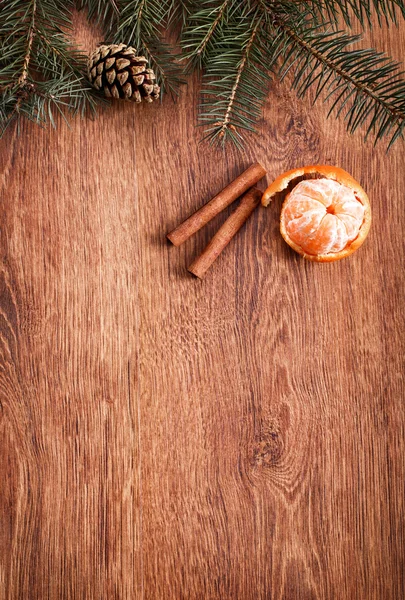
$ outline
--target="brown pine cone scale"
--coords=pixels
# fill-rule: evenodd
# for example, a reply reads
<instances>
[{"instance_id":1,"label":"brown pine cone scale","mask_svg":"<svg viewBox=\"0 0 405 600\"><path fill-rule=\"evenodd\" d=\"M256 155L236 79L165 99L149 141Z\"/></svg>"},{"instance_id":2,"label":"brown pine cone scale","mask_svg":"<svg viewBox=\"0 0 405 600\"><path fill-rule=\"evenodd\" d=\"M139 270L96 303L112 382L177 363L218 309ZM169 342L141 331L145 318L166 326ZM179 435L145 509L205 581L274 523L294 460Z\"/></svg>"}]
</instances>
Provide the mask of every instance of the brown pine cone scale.
<instances>
[{"instance_id":1,"label":"brown pine cone scale","mask_svg":"<svg viewBox=\"0 0 405 600\"><path fill-rule=\"evenodd\" d=\"M123 44L99 45L88 61L88 74L89 80L96 89L103 90L106 97L130 100L137 102L145 101L150 102L159 98L160 88L155 82L156 78L152 68L147 68L148 62L144 56L137 56L135 48Z\"/></svg>"}]
</instances>

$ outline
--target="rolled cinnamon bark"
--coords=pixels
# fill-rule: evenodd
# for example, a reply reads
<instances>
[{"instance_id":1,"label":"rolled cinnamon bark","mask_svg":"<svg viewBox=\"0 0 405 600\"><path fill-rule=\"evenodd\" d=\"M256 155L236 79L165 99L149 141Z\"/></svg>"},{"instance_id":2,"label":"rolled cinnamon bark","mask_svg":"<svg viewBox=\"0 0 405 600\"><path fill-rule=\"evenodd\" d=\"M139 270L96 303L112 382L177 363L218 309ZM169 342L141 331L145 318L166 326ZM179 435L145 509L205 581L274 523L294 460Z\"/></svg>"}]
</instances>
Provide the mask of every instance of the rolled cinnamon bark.
<instances>
[{"instance_id":1,"label":"rolled cinnamon bark","mask_svg":"<svg viewBox=\"0 0 405 600\"><path fill-rule=\"evenodd\" d=\"M246 170L205 205L193 214L185 221L168 234L167 237L175 246L179 246L184 242L192 235L205 225L214 217L255 184L266 174L265 170L259 163L255 163Z\"/></svg>"},{"instance_id":2,"label":"rolled cinnamon bark","mask_svg":"<svg viewBox=\"0 0 405 600\"><path fill-rule=\"evenodd\" d=\"M236 209L225 222L211 240L202 253L189 267L188 271L199 278L203 278L206 272L222 251L228 244L253 212L260 202L262 196L262 192L254 187L247 192Z\"/></svg>"}]
</instances>

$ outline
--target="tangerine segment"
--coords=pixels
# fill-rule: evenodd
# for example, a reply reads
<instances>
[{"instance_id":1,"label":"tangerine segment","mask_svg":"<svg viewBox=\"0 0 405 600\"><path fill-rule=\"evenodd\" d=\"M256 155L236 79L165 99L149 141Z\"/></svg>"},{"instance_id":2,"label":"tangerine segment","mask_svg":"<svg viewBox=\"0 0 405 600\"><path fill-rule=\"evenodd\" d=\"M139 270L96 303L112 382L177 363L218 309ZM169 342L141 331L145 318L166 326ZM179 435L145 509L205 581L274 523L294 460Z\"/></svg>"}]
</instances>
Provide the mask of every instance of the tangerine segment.
<instances>
[{"instance_id":1,"label":"tangerine segment","mask_svg":"<svg viewBox=\"0 0 405 600\"><path fill-rule=\"evenodd\" d=\"M358 235L364 219L365 207L357 198L352 189L331 179L314 179L299 182L286 197L282 211L281 219L288 236L293 243L300 247L304 253L312 255L320 255L342 252Z\"/></svg>"}]
</instances>

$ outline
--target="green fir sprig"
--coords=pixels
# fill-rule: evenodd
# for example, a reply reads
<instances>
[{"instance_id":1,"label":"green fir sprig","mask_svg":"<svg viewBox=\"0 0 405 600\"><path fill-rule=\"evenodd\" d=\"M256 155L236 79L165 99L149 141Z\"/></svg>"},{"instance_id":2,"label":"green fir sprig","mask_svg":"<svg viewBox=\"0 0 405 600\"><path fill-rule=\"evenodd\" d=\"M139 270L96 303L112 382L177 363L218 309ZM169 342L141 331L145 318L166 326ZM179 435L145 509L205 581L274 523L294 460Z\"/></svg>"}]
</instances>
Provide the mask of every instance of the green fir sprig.
<instances>
[{"instance_id":1,"label":"green fir sprig","mask_svg":"<svg viewBox=\"0 0 405 600\"><path fill-rule=\"evenodd\" d=\"M148 57L163 90L177 94L185 74L197 69L203 76L199 120L209 141L222 144L229 140L241 148L244 131L254 131L268 93L271 79L291 77L292 86L300 97L312 88L314 101L321 99L329 104L329 113L343 118L350 133L362 126L365 137L372 136L375 141L387 136L389 146L403 135L405 127L405 83L400 65L380 51L359 46L360 37L341 29L343 24L349 28L356 22L364 29L375 23L392 25L405 18L405 0L90 0L89 0L0 0L0 132L12 121L25 117L38 122L54 122L53 111L95 109L97 98L83 75L85 59L70 40L73 7L86 8L89 17L102 27L106 42L126 42Z\"/></svg>"},{"instance_id":2,"label":"green fir sprig","mask_svg":"<svg viewBox=\"0 0 405 600\"><path fill-rule=\"evenodd\" d=\"M315 89L314 99L322 98L330 104L330 113L343 116L349 131L353 132L361 125L365 125L365 137L373 135L375 140L389 135L389 145L403 135L405 124L405 82L398 65L384 54L373 49L352 48L361 38L336 29L339 19L356 19L364 26L368 25L373 9L380 20L396 22L398 16L405 17L403 0L374 0L373 8L367 0L312 0L308 2L249 0L243 3L224 0L215 3L206 1L199 9L197 20L205 26L199 28L191 18L182 36L183 46L190 65L204 69L204 84L200 118L209 140L224 144L228 139L240 146L243 130L252 130L261 114L271 76L281 78L293 72L293 86L301 97L310 89ZM329 21L323 20L322 15L327 15Z\"/></svg>"},{"instance_id":3,"label":"green fir sprig","mask_svg":"<svg viewBox=\"0 0 405 600\"><path fill-rule=\"evenodd\" d=\"M20 122L21 116L41 124L49 122L55 126L54 113L60 113L64 118L66 109L72 112L83 112L88 108L95 110L96 98L90 85L83 75L86 58L75 48L67 34L71 26L71 15L72 3L68 0L4 0L0 5L0 135L14 121Z\"/></svg>"}]
</instances>

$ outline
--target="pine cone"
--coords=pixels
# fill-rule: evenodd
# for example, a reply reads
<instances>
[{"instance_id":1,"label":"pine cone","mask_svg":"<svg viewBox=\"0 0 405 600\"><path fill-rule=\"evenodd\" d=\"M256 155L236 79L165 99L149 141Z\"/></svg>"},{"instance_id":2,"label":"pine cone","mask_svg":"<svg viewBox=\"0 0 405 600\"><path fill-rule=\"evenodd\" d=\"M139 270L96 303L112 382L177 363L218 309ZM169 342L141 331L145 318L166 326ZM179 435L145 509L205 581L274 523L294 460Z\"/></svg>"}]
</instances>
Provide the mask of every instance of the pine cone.
<instances>
[{"instance_id":1,"label":"pine cone","mask_svg":"<svg viewBox=\"0 0 405 600\"><path fill-rule=\"evenodd\" d=\"M149 102L159 98L160 88L155 82L156 77L152 69L147 68L147 59L143 56L137 56L134 48L123 44L100 45L88 59L88 72L89 80L96 89L104 91L105 96L115 98L128 99L138 102L144 101Z\"/></svg>"}]
</instances>

